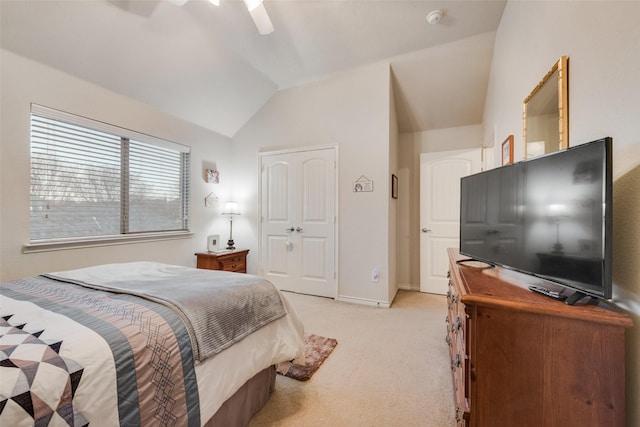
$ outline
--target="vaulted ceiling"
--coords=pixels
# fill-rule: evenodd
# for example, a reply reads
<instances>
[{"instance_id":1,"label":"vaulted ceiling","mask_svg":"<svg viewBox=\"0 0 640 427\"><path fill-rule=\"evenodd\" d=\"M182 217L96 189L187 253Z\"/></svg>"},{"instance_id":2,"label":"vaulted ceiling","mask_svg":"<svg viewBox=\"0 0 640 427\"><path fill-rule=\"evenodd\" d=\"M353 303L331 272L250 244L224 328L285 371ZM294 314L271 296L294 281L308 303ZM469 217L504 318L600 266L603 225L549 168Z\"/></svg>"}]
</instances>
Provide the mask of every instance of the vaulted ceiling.
<instances>
[{"instance_id":1,"label":"vaulted ceiling","mask_svg":"<svg viewBox=\"0 0 640 427\"><path fill-rule=\"evenodd\" d=\"M317 80L348 69L380 61L391 63L400 132L410 132L480 123L490 69L494 36L507 0L265 0L264 5L276 31L268 35L259 34L242 0L222 0L218 8L205 0L191 0L179 7L168 0L1 0L1 47L151 105L167 113L231 137L279 90ZM437 25L429 25L425 18L429 12L439 8L445 13Z\"/></svg>"}]
</instances>

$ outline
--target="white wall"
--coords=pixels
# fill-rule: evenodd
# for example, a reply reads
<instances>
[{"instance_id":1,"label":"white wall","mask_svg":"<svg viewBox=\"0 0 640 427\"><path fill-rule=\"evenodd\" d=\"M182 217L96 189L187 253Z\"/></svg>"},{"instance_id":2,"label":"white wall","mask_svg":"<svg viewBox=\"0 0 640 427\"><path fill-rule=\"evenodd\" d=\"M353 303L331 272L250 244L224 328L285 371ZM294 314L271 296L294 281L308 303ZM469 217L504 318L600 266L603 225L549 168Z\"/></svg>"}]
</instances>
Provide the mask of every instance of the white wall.
<instances>
[{"instance_id":1,"label":"white wall","mask_svg":"<svg viewBox=\"0 0 640 427\"><path fill-rule=\"evenodd\" d=\"M4 50L2 54L2 124L1 169L0 267L3 280L101 263L148 260L195 266L194 252L206 249L206 235L219 233L223 242L228 238L228 221L218 214L224 201L234 198L243 206L243 215L234 219L234 239L238 246L251 249L248 260L249 272L257 273L257 152L269 149L297 146L333 145L338 147L339 206L339 294L342 299L385 305L391 302L396 291L395 248L395 204L390 203L390 176L397 168L397 129L394 110L390 106L390 72L388 63L381 63L349 71L316 83L281 91L248 123L232 142L226 138L162 113L148 106ZM192 146L192 238L168 241L68 250L22 255L22 245L29 241L29 110L31 102L81 115ZM374 181L374 191L370 193L353 193L350 184L362 175ZM206 184L202 171L215 163L220 171L220 185ZM220 207L213 209L204 207L204 198L211 190L220 197ZM373 268L380 270L380 282L370 281Z\"/></svg>"},{"instance_id":2,"label":"white wall","mask_svg":"<svg viewBox=\"0 0 640 427\"><path fill-rule=\"evenodd\" d=\"M218 209L204 207L204 197L212 190L223 199L228 196L231 179L231 147L229 139L159 112L145 105L6 51L2 49L1 58L0 165L0 280L6 280L45 272L77 268L102 263L148 260L191 266L195 266L194 252L206 249L206 235L219 233L224 237L228 231L228 224L218 213ZM27 254L21 254L22 245L29 242L30 106L32 102L191 146L192 193L191 226L195 236L186 239ZM202 167L216 163L221 175L221 185L207 184L204 180Z\"/></svg>"},{"instance_id":3,"label":"white wall","mask_svg":"<svg viewBox=\"0 0 640 427\"><path fill-rule=\"evenodd\" d=\"M564 2L560 1L538 2L508 1L497 33L492 70L484 117L484 140L500 139L511 133L516 136L514 161L523 159L522 122L522 101L561 55L569 56L569 144L573 146L607 136L613 137L614 199L614 238L613 242L614 264L614 302L632 316L634 327L627 332L626 379L627 407L627 425L640 425L640 313L640 183L640 71L640 27L637 22L640 15L640 1L624 1Z\"/></svg>"},{"instance_id":4,"label":"white wall","mask_svg":"<svg viewBox=\"0 0 640 427\"><path fill-rule=\"evenodd\" d=\"M399 174L402 191L407 197L400 199L398 210L398 277L399 287L403 289L419 290L420 284L420 154L425 153L456 150L471 148L479 148L482 144L482 126L480 124L468 126L433 130L422 132L400 134L399 145Z\"/></svg>"},{"instance_id":5,"label":"white wall","mask_svg":"<svg viewBox=\"0 0 640 427\"><path fill-rule=\"evenodd\" d=\"M389 303L390 272L389 263L389 208L390 190L389 115L390 71L388 62L373 65L348 71L318 82L281 91L272 98L233 139L236 170L234 186L237 200L247 206L234 233L237 242L250 248L257 254L258 228L257 216L258 152L291 147L332 145L338 147L338 172L339 270L338 274L339 298L366 303ZM369 193L353 193L351 184L363 175L374 181L374 191ZM377 284L371 281L372 268L380 269L380 280ZM257 257L251 257L249 270L257 271Z\"/></svg>"}]
</instances>

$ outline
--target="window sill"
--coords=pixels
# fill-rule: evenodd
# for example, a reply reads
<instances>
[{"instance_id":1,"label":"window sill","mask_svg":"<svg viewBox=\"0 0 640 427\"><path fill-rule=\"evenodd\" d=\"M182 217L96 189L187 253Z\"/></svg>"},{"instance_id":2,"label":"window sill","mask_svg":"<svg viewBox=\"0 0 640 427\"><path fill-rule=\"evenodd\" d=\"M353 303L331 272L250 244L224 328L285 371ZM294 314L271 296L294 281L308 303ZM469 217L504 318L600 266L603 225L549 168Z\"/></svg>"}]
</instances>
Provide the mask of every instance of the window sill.
<instances>
[{"instance_id":1,"label":"window sill","mask_svg":"<svg viewBox=\"0 0 640 427\"><path fill-rule=\"evenodd\" d=\"M146 233L116 236L95 237L80 239L68 239L24 244L22 249L22 253L27 254L62 250L86 248L108 246L159 241L191 238L194 234L189 231L178 231L174 232L168 232Z\"/></svg>"}]
</instances>

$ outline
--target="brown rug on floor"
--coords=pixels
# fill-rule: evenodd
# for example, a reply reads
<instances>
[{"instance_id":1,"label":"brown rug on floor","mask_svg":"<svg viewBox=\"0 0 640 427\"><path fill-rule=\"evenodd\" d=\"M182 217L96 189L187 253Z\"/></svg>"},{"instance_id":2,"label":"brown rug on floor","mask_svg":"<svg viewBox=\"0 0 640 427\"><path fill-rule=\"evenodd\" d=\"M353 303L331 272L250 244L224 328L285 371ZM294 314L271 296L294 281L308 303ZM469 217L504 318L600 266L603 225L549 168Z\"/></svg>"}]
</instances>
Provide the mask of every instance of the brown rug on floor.
<instances>
[{"instance_id":1,"label":"brown rug on floor","mask_svg":"<svg viewBox=\"0 0 640 427\"><path fill-rule=\"evenodd\" d=\"M331 353L337 345L337 340L332 338L327 338L313 334L304 334L304 343L306 366L292 364L286 374L282 375L301 381L308 381L315 372Z\"/></svg>"}]
</instances>

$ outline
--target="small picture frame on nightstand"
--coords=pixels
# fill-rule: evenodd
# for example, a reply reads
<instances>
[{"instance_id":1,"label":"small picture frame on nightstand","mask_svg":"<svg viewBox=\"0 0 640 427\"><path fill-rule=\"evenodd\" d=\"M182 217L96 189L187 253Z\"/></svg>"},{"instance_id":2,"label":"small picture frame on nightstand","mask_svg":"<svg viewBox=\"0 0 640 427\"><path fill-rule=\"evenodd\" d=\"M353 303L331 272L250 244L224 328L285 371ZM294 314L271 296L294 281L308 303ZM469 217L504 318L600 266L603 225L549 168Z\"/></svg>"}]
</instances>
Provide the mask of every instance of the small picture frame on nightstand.
<instances>
[{"instance_id":1,"label":"small picture frame on nightstand","mask_svg":"<svg viewBox=\"0 0 640 427\"><path fill-rule=\"evenodd\" d=\"M218 252L221 250L220 243L220 236L218 235L211 235L207 237L207 250L210 252Z\"/></svg>"}]
</instances>

